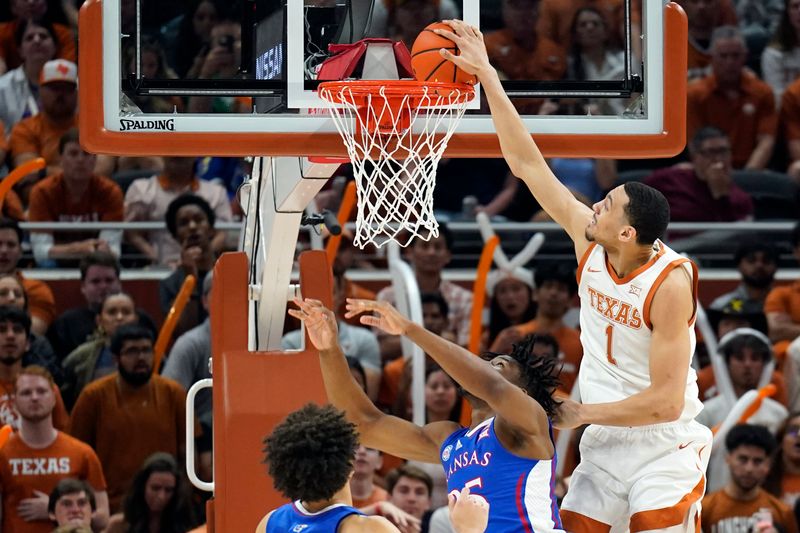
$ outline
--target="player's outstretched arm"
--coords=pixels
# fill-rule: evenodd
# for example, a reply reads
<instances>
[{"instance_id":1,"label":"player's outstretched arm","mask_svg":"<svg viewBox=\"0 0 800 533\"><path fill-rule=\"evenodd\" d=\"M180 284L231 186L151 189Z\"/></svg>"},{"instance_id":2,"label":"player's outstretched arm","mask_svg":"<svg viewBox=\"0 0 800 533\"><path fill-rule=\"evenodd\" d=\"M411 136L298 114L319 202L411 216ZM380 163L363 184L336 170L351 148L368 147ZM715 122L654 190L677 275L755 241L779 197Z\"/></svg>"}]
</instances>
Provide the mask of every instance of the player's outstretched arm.
<instances>
[{"instance_id":1,"label":"player's outstretched arm","mask_svg":"<svg viewBox=\"0 0 800 533\"><path fill-rule=\"evenodd\" d=\"M565 399L559 409L559 415L555 425L560 428L575 427L584 424L595 424L617 426L639 426L673 421L679 418L683 410L686 384L691 357L690 349L689 322L694 312L692 283L684 268L678 267L671 271L658 289L651 304L650 317L652 328L650 355L650 387L619 402L595 404L579 404Z\"/></svg>"},{"instance_id":2,"label":"player's outstretched arm","mask_svg":"<svg viewBox=\"0 0 800 533\"><path fill-rule=\"evenodd\" d=\"M435 32L454 41L459 48L459 56L454 55L445 49L441 51L442 56L456 64L461 69L478 76L487 98L503 155L513 174L525 182L538 202L551 217L564 228L574 242L579 258L588 245L584 232L592 216L592 210L577 200L573 195L553 174L540 151L528 132L519 115L503 89L496 70L491 66L481 31L459 20L444 21L453 28L452 32L437 30Z\"/></svg>"},{"instance_id":3,"label":"player's outstretched arm","mask_svg":"<svg viewBox=\"0 0 800 533\"><path fill-rule=\"evenodd\" d=\"M298 310L290 309L289 314L303 321L311 341L319 351L323 379L328 398L333 405L344 411L348 419L357 426L362 444L402 458L437 464L439 463L439 447L446 437L460 427L454 422L439 422L420 427L406 420L385 414L378 409L353 379L338 341L338 333L335 315L318 300L308 299L303 300L295 299Z\"/></svg>"},{"instance_id":4,"label":"player's outstretched arm","mask_svg":"<svg viewBox=\"0 0 800 533\"><path fill-rule=\"evenodd\" d=\"M359 319L363 324L379 328L389 334L406 336L441 366L443 370L465 389L473 395L487 402L496 413L499 421L517 433L530 436L537 435L548 435L549 423L544 409L523 390L509 381L487 362L458 345L444 339L409 320L387 302L347 298L346 317L350 318L365 313L375 313L371 315L364 315Z\"/></svg>"}]
</instances>

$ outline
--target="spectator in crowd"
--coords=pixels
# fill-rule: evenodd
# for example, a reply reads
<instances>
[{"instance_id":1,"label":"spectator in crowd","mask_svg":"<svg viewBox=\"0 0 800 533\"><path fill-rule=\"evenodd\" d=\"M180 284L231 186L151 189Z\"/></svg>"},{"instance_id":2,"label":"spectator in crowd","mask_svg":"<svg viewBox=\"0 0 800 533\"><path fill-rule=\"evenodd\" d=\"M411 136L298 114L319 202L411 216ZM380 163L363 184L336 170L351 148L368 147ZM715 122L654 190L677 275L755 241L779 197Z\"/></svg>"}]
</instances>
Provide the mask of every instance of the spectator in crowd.
<instances>
[{"instance_id":1,"label":"spectator in crowd","mask_svg":"<svg viewBox=\"0 0 800 533\"><path fill-rule=\"evenodd\" d=\"M786 172L800 185L800 79L797 79L789 84L782 96L780 107L780 118L781 132L787 148L789 164Z\"/></svg>"},{"instance_id":2,"label":"spectator in crowd","mask_svg":"<svg viewBox=\"0 0 800 533\"><path fill-rule=\"evenodd\" d=\"M379 514L380 504L388 499L388 492L375 483L376 471L380 469L382 464L382 451L360 445L356 451L353 466L353 474L349 482L350 490L354 507L363 510L369 507L374 507L377 512L365 514Z\"/></svg>"},{"instance_id":3,"label":"spectator in crowd","mask_svg":"<svg viewBox=\"0 0 800 533\"><path fill-rule=\"evenodd\" d=\"M211 347L210 316L199 325L178 337L173 346L166 361L162 374L164 378L172 379L187 390L198 381L211 378L210 367ZM202 430L201 442L197 444L200 458L199 472L203 479L212 479L212 470L210 460L211 456L212 438L213 415L212 410L212 393L211 388L204 388L198 392L195 401L195 412ZM203 281L202 294L202 303L206 311L210 311L210 295L213 283L213 271L209 271Z\"/></svg>"},{"instance_id":4,"label":"spectator in crowd","mask_svg":"<svg viewBox=\"0 0 800 533\"><path fill-rule=\"evenodd\" d=\"M550 37L540 34L536 30L538 8L541 0L502 0L503 29L488 32L485 36L485 43L490 61L503 79L516 80L557 80L563 77L567 66L565 50ZM543 101L537 100L514 104L522 107L521 112L528 114L537 114Z\"/></svg>"},{"instance_id":5,"label":"spectator in crowd","mask_svg":"<svg viewBox=\"0 0 800 533\"><path fill-rule=\"evenodd\" d=\"M780 499L792 509L800 496L800 415L795 413L788 420L778 436L779 448L772 462L770 472L764 484L764 489Z\"/></svg>"},{"instance_id":6,"label":"spectator in crowd","mask_svg":"<svg viewBox=\"0 0 800 533\"><path fill-rule=\"evenodd\" d=\"M406 374L407 358L402 356L389 362L384 365L380 392L377 404L388 410L395 405L401 382ZM420 295L423 319L423 325L428 331L441 336L443 331L447 328L449 307L440 293L424 293ZM431 363L431 359L426 356L426 364Z\"/></svg>"},{"instance_id":7,"label":"spectator in crowd","mask_svg":"<svg viewBox=\"0 0 800 533\"><path fill-rule=\"evenodd\" d=\"M97 505L94 491L88 483L82 479L64 478L59 481L49 495L48 506L48 513L51 521L59 527L71 526L76 527L81 527L91 530L92 515L97 510Z\"/></svg>"},{"instance_id":8,"label":"spectator in crowd","mask_svg":"<svg viewBox=\"0 0 800 533\"><path fill-rule=\"evenodd\" d=\"M62 391L67 406L71 409L81 392L89 383L113 373L117 370L110 346L113 335L120 326L138 322L133 298L129 294L118 292L109 294L104 300L96 317L97 328L94 334L84 343L75 348L63 361L64 372L65 376Z\"/></svg>"},{"instance_id":9,"label":"spectator in crowd","mask_svg":"<svg viewBox=\"0 0 800 533\"><path fill-rule=\"evenodd\" d=\"M135 180L126 191L124 203L126 221L163 221L170 202L180 195L189 192L203 198L211 206L217 221L232 221L232 213L226 190L221 185L197 178L194 171L195 159L186 157L164 157L164 171L159 175ZM181 246L165 229L151 232L137 231L128 232L127 237L133 246L155 264L174 266L180 262ZM226 233L218 229L210 242L214 253L220 253L225 249Z\"/></svg>"},{"instance_id":10,"label":"spectator in crowd","mask_svg":"<svg viewBox=\"0 0 800 533\"><path fill-rule=\"evenodd\" d=\"M76 38L72 31L67 25L61 2L17 0L10 0L12 20L0 23L0 74L18 67L23 61L18 41L15 37L24 20L48 20L54 22L53 27L58 44L58 57L74 62L76 58Z\"/></svg>"},{"instance_id":11,"label":"spectator in crowd","mask_svg":"<svg viewBox=\"0 0 800 533\"><path fill-rule=\"evenodd\" d=\"M800 0L783 0L783 8L778 25L769 44L764 50L761 57L761 73L763 80L771 86L774 92L776 103L780 103L784 92L790 84L800 76Z\"/></svg>"},{"instance_id":12,"label":"spectator in crowd","mask_svg":"<svg viewBox=\"0 0 800 533\"><path fill-rule=\"evenodd\" d=\"M731 26L724 26L714 30L711 47L712 73L689 84L687 92L687 138L693 138L700 129L706 126L714 126L726 133L730 139L733 168L764 169L769 162L773 152L777 127L777 112L773 93L771 88L750 71L744 68L747 52L745 41L738 29Z\"/></svg>"},{"instance_id":13,"label":"spectator in crowd","mask_svg":"<svg viewBox=\"0 0 800 533\"><path fill-rule=\"evenodd\" d=\"M428 360L425 369L424 395L425 409L425 423L429 423L448 420L459 422L462 408L462 398L455 381L434 362ZM405 364L403 375L399 385L397 398L392 410L394 415L408 420L412 420L413 408L411 396L412 364ZM439 465L434 465L437 469Z\"/></svg>"},{"instance_id":14,"label":"spectator in crowd","mask_svg":"<svg viewBox=\"0 0 800 533\"><path fill-rule=\"evenodd\" d=\"M185 431L185 390L176 383L153 373L153 336L150 331L137 325L119 326L112 339L111 350L119 371L87 385L79 396L72 414L70 433L94 448L100 458L107 481L111 512L118 512L123 496L130 486L135 474L145 459L155 452L165 452L183 459Z\"/></svg>"},{"instance_id":15,"label":"spectator in crowd","mask_svg":"<svg viewBox=\"0 0 800 533\"><path fill-rule=\"evenodd\" d=\"M613 46L620 48L624 42L626 29L624 25L624 0L604 0L600 1L590 0L542 0L537 20L537 29L538 33L568 48L573 44L574 34L571 30L577 12L584 8L590 7L598 10L603 15ZM631 3L631 29L632 35L639 35L641 30L641 6L637 3ZM634 52L640 55L637 48L636 39L633 39Z\"/></svg>"},{"instance_id":16,"label":"spectator in crowd","mask_svg":"<svg viewBox=\"0 0 800 533\"><path fill-rule=\"evenodd\" d=\"M78 103L77 78L77 66L68 60L56 59L45 63L41 70L39 81L39 95L41 106L39 113L24 119L13 126L9 139L9 148L13 166L18 166L32 159L43 157L47 164L47 174L55 174L61 170L61 148L59 142L63 135L73 128L77 128L77 107ZM21 194L26 205L27 195Z\"/></svg>"},{"instance_id":17,"label":"spectator in crowd","mask_svg":"<svg viewBox=\"0 0 800 533\"><path fill-rule=\"evenodd\" d=\"M538 267L534 275L535 284L534 297L538 307L534 319L520 325L507 328L500 333L489 349L493 352L510 353L513 344L517 343L530 334L551 335L557 343L555 348L562 366L560 377L562 391L570 391L576 379L583 353L579 332L564 323L564 317L569 310L573 299L577 292L574 269L564 264L543 264Z\"/></svg>"},{"instance_id":18,"label":"spectator in crowd","mask_svg":"<svg viewBox=\"0 0 800 533\"><path fill-rule=\"evenodd\" d=\"M166 47L167 53L175 57L170 63L174 68L180 78L191 77L197 77L208 49L211 36L211 30L216 22L220 11L217 0L193 0L187 7L186 13L182 16L175 41ZM195 75L191 74L190 69L194 71Z\"/></svg>"},{"instance_id":19,"label":"spectator in crowd","mask_svg":"<svg viewBox=\"0 0 800 533\"><path fill-rule=\"evenodd\" d=\"M783 285L773 288L768 294L764 304L764 311L767 316L770 337L773 342L786 341L791 342L800 335L800 281L795 281L788 285ZM793 229L791 236L791 243L795 257L800 261L800 222Z\"/></svg>"},{"instance_id":20,"label":"spectator in crowd","mask_svg":"<svg viewBox=\"0 0 800 533\"><path fill-rule=\"evenodd\" d=\"M678 4L682 6L686 13L688 21L689 36L688 57L688 75L690 80L701 77L707 74L707 68L711 63L711 51L712 33L719 26L737 26L737 16L731 0L678 0Z\"/></svg>"},{"instance_id":21,"label":"spectator in crowd","mask_svg":"<svg viewBox=\"0 0 800 533\"><path fill-rule=\"evenodd\" d=\"M377 0L375 4L387 8L387 32L384 36L390 36L393 40L404 42L410 51L417 36L429 25L442 19L441 13L445 4L452 4L451 1L436 0L432 1L424 0Z\"/></svg>"},{"instance_id":22,"label":"spectator in crowd","mask_svg":"<svg viewBox=\"0 0 800 533\"><path fill-rule=\"evenodd\" d=\"M34 332L31 327L28 348L23 355L22 362L23 367L35 364L46 368L52 375L56 383L60 385L63 378L61 364L47 338ZM0 274L0 306L7 306L14 307L23 311L30 317L28 307L26 291L17 277L12 274Z\"/></svg>"},{"instance_id":23,"label":"spectator in crowd","mask_svg":"<svg viewBox=\"0 0 800 533\"><path fill-rule=\"evenodd\" d=\"M742 281L737 288L716 298L710 305L710 309L721 310L734 300L740 301L743 309L749 312L762 312L765 300L772 287L779 257L777 249L768 242L753 239L740 242L734 256L734 262L737 266Z\"/></svg>"},{"instance_id":24,"label":"spectator in crowd","mask_svg":"<svg viewBox=\"0 0 800 533\"><path fill-rule=\"evenodd\" d=\"M587 6L581 8L575 13L570 30L572 42L569 52L567 67L567 80L619 80L624 78L625 68L624 54L620 49L611 47L612 28L608 28L608 18L597 7ZM571 110L574 114L611 115L621 116L627 106L626 100L620 99L602 98L577 101L573 101Z\"/></svg>"},{"instance_id":25,"label":"spectator in crowd","mask_svg":"<svg viewBox=\"0 0 800 533\"><path fill-rule=\"evenodd\" d=\"M0 306L0 424L9 424L15 429L19 427L19 414L15 406L14 388L17 377L26 366L24 356L29 346L30 332L30 318L25 311L17 307L7 306ZM54 385L55 405L53 413L54 427L59 430L65 430L69 423L69 417L59 390Z\"/></svg>"},{"instance_id":26,"label":"spectator in crowd","mask_svg":"<svg viewBox=\"0 0 800 533\"><path fill-rule=\"evenodd\" d=\"M781 14L784 9L785 0L737 0L736 7L738 22L746 41L750 54L748 61L748 66L760 74L761 59L763 52L771 38L776 32L781 18Z\"/></svg>"},{"instance_id":27,"label":"spectator in crowd","mask_svg":"<svg viewBox=\"0 0 800 533\"><path fill-rule=\"evenodd\" d=\"M56 309L54 296L52 291L45 281L26 278L18 267L22 254L23 233L16 221L6 218L0 218L0 275L13 275L18 278L25 291L27 298L27 307L32 319L32 331L38 334L44 334L55 318Z\"/></svg>"},{"instance_id":28,"label":"spectator in crowd","mask_svg":"<svg viewBox=\"0 0 800 533\"><path fill-rule=\"evenodd\" d=\"M519 180L511 174L504 159L472 158L443 158L439 163L433 197L434 213L438 221L472 220L481 211L491 218L512 218L517 214L509 210L517 194L521 194L516 185ZM530 219L530 213L526 211L524 221Z\"/></svg>"},{"instance_id":29,"label":"spectator in crowd","mask_svg":"<svg viewBox=\"0 0 800 533\"><path fill-rule=\"evenodd\" d=\"M151 533L185 533L197 524L190 503L189 492L180 467L174 457L168 453L158 452L149 456L136 474L125 497L123 512L111 517L106 533L146 532Z\"/></svg>"},{"instance_id":30,"label":"spectator in crowd","mask_svg":"<svg viewBox=\"0 0 800 533\"><path fill-rule=\"evenodd\" d=\"M79 264L81 292L87 302L85 306L72 308L61 314L53 323L48 333L48 337L60 360L62 360L77 347L87 341L97 328L97 315L103 302L109 294L121 292L120 273L120 265L118 259L108 252L98 251L85 256ZM137 310L140 325L156 331L155 323L143 310Z\"/></svg>"},{"instance_id":31,"label":"spectator in crowd","mask_svg":"<svg viewBox=\"0 0 800 533\"><path fill-rule=\"evenodd\" d=\"M49 533L52 529L49 507L49 495L62 479L75 478L87 481L96 495L96 511L90 517L95 528L102 529L107 523L109 516L108 499L103 471L97 456L90 446L56 429L53 424L53 410L56 404L55 387L51 376L43 367L32 366L24 369L17 375L15 387L16 397L16 407L20 417L19 431L12 434L7 442L0 450L0 485L2 489L2 531L12 533Z\"/></svg>"},{"instance_id":32,"label":"spectator in crowd","mask_svg":"<svg viewBox=\"0 0 800 533\"><path fill-rule=\"evenodd\" d=\"M138 48L141 64L140 72L142 77L148 79L176 79L176 75L167 62L165 51L157 37L144 34L141 38ZM140 113L171 113L183 111L183 101L177 96L132 95L130 99ZM136 52L137 48L134 43L130 43L123 51L123 60L129 72L136 72ZM132 167L125 165L117 170L126 170Z\"/></svg>"},{"instance_id":33,"label":"spectator in crowd","mask_svg":"<svg viewBox=\"0 0 800 533\"><path fill-rule=\"evenodd\" d=\"M210 205L202 198L193 194L184 194L179 196L168 205L165 217L167 227L171 235L181 245L180 263L172 274L159 282L159 299L162 312L166 315L173 303L187 275L193 275L197 281L195 289L176 326L175 335L178 336L200 324L207 318L207 311L202 307L201 282L212 268L216 259L211 243L216 232L214 228L216 217Z\"/></svg>"},{"instance_id":34,"label":"spectator in crowd","mask_svg":"<svg viewBox=\"0 0 800 533\"><path fill-rule=\"evenodd\" d=\"M376 335L369 329L358 326L353 326L345 322L342 315L337 313L339 342L346 356L352 357L358 360L365 372L367 393L373 401L377 400L381 379L381 360L380 349ZM336 267L333 272L334 284L333 288L334 304L333 309L343 309L345 284L344 271ZM282 339L281 344L283 350L299 350L303 344L304 332L299 329L286 333Z\"/></svg>"},{"instance_id":35,"label":"spectator in crowd","mask_svg":"<svg viewBox=\"0 0 800 533\"><path fill-rule=\"evenodd\" d=\"M210 42L207 53L204 57L199 70L190 73L201 79L233 78L237 77L241 62L241 19L225 16L218 19L214 24L210 33ZM187 111L191 113L225 113L246 111L249 107L250 99L229 97L212 97L194 96L189 98Z\"/></svg>"},{"instance_id":36,"label":"spectator in crowd","mask_svg":"<svg viewBox=\"0 0 800 533\"><path fill-rule=\"evenodd\" d=\"M689 144L689 152L692 166L676 166L658 170L645 179L644 183L660 191L667 199L670 205L671 219L676 222L687 221L733 221L751 218L753 213L753 204L749 195L734 183L732 177L732 149L728 136L721 130L715 127L703 127L695 132Z\"/></svg>"},{"instance_id":37,"label":"spectator in crowd","mask_svg":"<svg viewBox=\"0 0 800 533\"><path fill-rule=\"evenodd\" d=\"M30 195L29 220L33 222L59 221L66 222L117 222L123 220L123 209L122 190L113 180L93 174L95 156L85 151L81 147L77 128L72 128L61 136L59 147L63 171L45 179L34 186ZM115 229L107 229L99 232L76 232L57 233L37 231L31 234L34 256L38 264L47 265L59 260L74 261L96 251L107 251L119 256L122 232Z\"/></svg>"},{"instance_id":38,"label":"spectator in crowd","mask_svg":"<svg viewBox=\"0 0 800 533\"><path fill-rule=\"evenodd\" d=\"M390 472L386 479L390 502L399 508L422 522L421 530L426 532L431 512L431 496L433 485L433 481L427 473L420 469L410 465L405 465Z\"/></svg>"},{"instance_id":39,"label":"spectator in crowd","mask_svg":"<svg viewBox=\"0 0 800 533\"><path fill-rule=\"evenodd\" d=\"M453 235L445 223L439 223L439 237L426 241L415 238L407 248L406 258L413 268L420 292L439 292L449 305L448 325L442 335L446 338L451 339L463 346L469 342L472 292L442 278L442 272L451 259L451 252L453 245ZM378 339L381 344L381 354L384 362L398 357L401 353L400 338L395 336L389 336L379 333ZM381 290L376 297L379 301L395 302L394 288L390 286Z\"/></svg>"},{"instance_id":40,"label":"spectator in crowd","mask_svg":"<svg viewBox=\"0 0 800 533\"><path fill-rule=\"evenodd\" d=\"M23 62L20 66L0 76L0 119L5 125L5 135L9 134L14 125L23 119L38 114L40 109L39 94L39 79L44 64L56 56L58 46L54 28L49 22L43 20L25 19L19 22L15 37Z\"/></svg>"},{"instance_id":41,"label":"spectator in crowd","mask_svg":"<svg viewBox=\"0 0 800 533\"><path fill-rule=\"evenodd\" d=\"M534 285L533 272L523 267L518 267L513 272L497 269L488 274L486 286L486 293L490 297L489 322L488 328L485 332L484 346L491 346L502 331L512 326L516 326L529 321L535 317L537 308L533 297Z\"/></svg>"},{"instance_id":42,"label":"spectator in crowd","mask_svg":"<svg viewBox=\"0 0 800 533\"><path fill-rule=\"evenodd\" d=\"M726 463L730 472L730 481L720 490L706 495L702 501L702 529L707 532L718 531L765 531L761 529L753 529L761 518L760 511L769 512L773 523L787 533L797 533L798 529L796 521L791 509L777 498L761 488L770 468L770 459L776 447L775 439L767 429L761 426L745 424L740 424L731 429L724 440L727 451Z\"/></svg>"},{"instance_id":43,"label":"spectator in crowd","mask_svg":"<svg viewBox=\"0 0 800 533\"><path fill-rule=\"evenodd\" d=\"M734 394L737 399L750 390L758 388L766 366L773 358L772 348L765 335L748 328L742 328L733 331L721 339L720 350L724 357ZM718 395L705 401L703 409L696 419L699 423L713 429L725 420L733 406L724 395ZM785 407L771 398L765 398L760 407L749 420L755 423L763 425L775 431L779 429L788 413Z\"/></svg>"}]
</instances>

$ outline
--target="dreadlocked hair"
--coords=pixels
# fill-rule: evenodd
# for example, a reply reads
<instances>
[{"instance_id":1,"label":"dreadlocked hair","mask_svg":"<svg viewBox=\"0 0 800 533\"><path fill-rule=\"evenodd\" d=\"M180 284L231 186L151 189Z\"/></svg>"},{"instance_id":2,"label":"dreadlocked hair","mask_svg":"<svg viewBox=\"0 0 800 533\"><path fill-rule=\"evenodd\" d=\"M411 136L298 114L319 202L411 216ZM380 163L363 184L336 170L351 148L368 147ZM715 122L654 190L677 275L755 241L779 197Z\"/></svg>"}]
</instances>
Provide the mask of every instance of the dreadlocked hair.
<instances>
[{"instance_id":1,"label":"dreadlocked hair","mask_svg":"<svg viewBox=\"0 0 800 533\"><path fill-rule=\"evenodd\" d=\"M329 499L346 484L353 467L353 462L358 443L358 436L355 426L346 420L343 412L330 405L322 406L308 404L291 414L264 439L265 462L276 489L290 500L320 501Z\"/></svg>"},{"instance_id":2,"label":"dreadlocked hair","mask_svg":"<svg viewBox=\"0 0 800 533\"><path fill-rule=\"evenodd\" d=\"M561 369L558 359L557 354L543 357L534 355L533 348L537 342L546 342L544 336L534 334L526 336L521 342L512 345L512 350L508 355L520 365L520 384L531 397L539 403L551 419L561 402L554 399L553 394L561 383L559 376Z\"/></svg>"}]
</instances>

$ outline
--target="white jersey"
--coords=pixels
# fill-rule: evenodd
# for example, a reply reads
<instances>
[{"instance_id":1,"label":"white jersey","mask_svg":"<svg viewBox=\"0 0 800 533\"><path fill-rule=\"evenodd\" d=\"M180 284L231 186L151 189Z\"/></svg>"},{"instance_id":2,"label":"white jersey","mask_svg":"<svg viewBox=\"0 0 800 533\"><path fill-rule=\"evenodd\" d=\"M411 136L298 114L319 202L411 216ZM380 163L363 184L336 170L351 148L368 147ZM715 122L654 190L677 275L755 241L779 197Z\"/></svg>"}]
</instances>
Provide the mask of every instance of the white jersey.
<instances>
[{"instance_id":1,"label":"white jersey","mask_svg":"<svg viewBox=\"0 0 800 533\"><path fill-rule=\"evenodd\" d=\"M581 401L588 404L621 401L650 387L649 361L651 348L652 328L649 315L653 297L668 273L676 268L685 268L693 281L693 296L696 309L698 276L696 266L689 260L669 248L659 240L654 245L654 255L648 262L623 278L619 278L608 261L604 248L593 243L585 253L579 264L577 275L579 284L581 339L584 351L579 376ZM679 420L690 421L702 410L694 369L690 365L686 385L684 409ZM689 321L690 349L686 356L691 361L696 343L694 324L696 312Z\"/></svg>"}]
</instances>

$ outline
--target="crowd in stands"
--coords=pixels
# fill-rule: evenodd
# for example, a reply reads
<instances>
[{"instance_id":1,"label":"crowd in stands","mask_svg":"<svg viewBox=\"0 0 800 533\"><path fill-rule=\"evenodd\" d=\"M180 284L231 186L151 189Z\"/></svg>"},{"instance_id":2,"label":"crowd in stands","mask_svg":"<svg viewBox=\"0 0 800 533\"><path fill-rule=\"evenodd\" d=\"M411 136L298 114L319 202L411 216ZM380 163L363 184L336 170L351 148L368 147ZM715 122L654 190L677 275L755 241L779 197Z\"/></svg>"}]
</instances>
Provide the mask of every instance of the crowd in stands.
<instances>
[{"instance_id":1,"label":"crowd in stands","mask_svg":"<svg viewBox=\"0 0 800 533\"><path fill-rule=\"evenodd\" d=\"M0 176L39 156L47 168L22 179L4 198L0 222L0 422L15 429L0 453L2 532L186 532L204 523L204 496L190 489L184 471L184 432L196 435L200 478L211 479L212 399L209 389L198 394L195 427L185 427L185 390L209 374L212 272L216 257L235 246L215 224L241 219L236 191L248 172L248 161L234 158L91 155L82 148L78 131L77 0L9 0L0 7ZM661 191L670 202L673 221L720 222L779 217L768 201L778 195L796 220L798 197L769 192L800 187L800 0L678 0L689 18L689 79L686 153L670 161L551 160L556 175L588 204L625 179L640 179ZM698 347L698 380L705 407L699 421L715 429L723 423L738 399L771 383L776 389L747 422L731 428L711 459L703 518L704 531L724 531L771 517L775 531L797 532L800 513L800 281L776 283L781 251L768 240L742 240L732 260L742 279L738 288L708 303L707 316L719 345L716 355ZM488 0L481 3L483 29L492 64L509 80L615 80L624 72L623 0ZM540 334L542 355L559 354L563 393L571 393L583 357L575 306L575 263L554 262L490 273L481 350L503 352L530 334ZM141 2L146 34L141 50L141 70L147 78L222 78L234 76L242 57L239 15L219 0ZM401 460L361 446L355 456L351 490L355 505L365 513L385 516L406 532L449 532L446 485L441 467ZM411 367L399 339L347 322L342 309L345 296L396 300L391 285L375 293L347 279L354 260L344 247L333 269L339 337L354 378L383 411L411 419ZM536 202L500 159L442 161L434 197L440 221L470 219L480 210L496 220L545 220ZM420 288L425 328L462 345L468 344L473 295L468 288L443 278L457 241L444 223L437 239L413 242L404 253ZM199 280L175 329L173 345L158 369L153 346L160 323L136 301L139 295L123 291L122 271L143 266L166 272L157 289L161 314L169 309L188 275ZM429 22L461 15L459 1L376 0L370 33L410 42ZM249 112L249 101L241 98L129 96L131 112ZM463 393L443 370L426 359L424 420L462 420ZM624 114L636 103L619 99L515 99L515 105L526 114ZM19 222L164 222L161 230L21 231ZM69 302L27 270L41 267L79 271L82 302ZM581 432L575 431L559 484L566 492ZM283 348L301 348L303 335L289 319ZM800 262L800 225L784 245ZM123 31L131 32L133 2L122 0ZM633 1L632 35L641 32L641 8ZM727 379L720 384L710 362L715 356ZM133 65L133 47L127 47L123 64Z\"/></svg>"}]
</instances>

